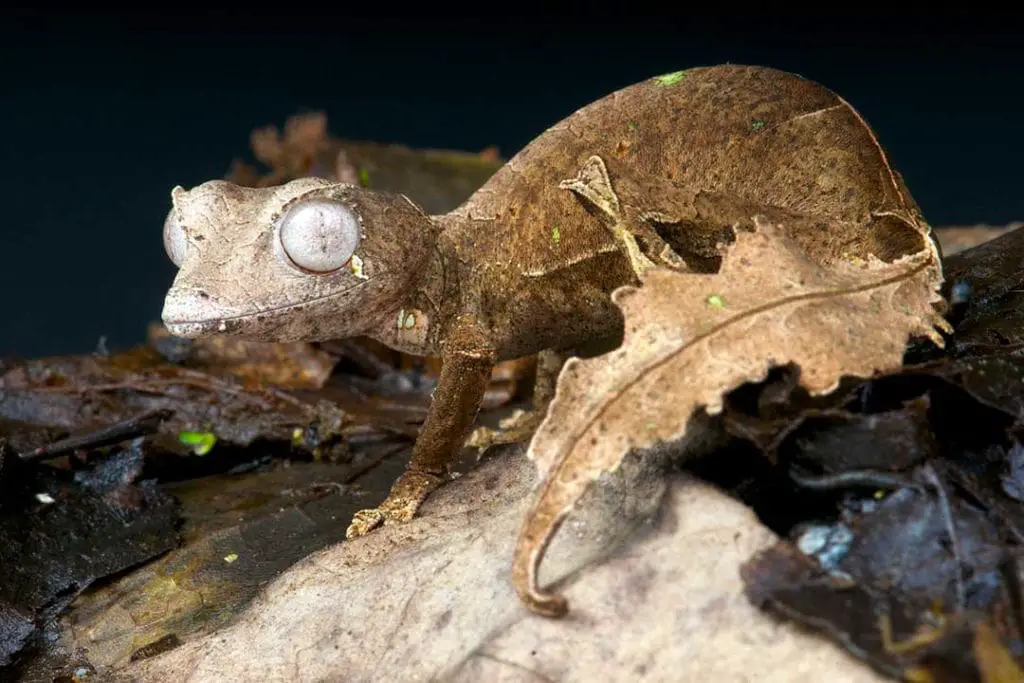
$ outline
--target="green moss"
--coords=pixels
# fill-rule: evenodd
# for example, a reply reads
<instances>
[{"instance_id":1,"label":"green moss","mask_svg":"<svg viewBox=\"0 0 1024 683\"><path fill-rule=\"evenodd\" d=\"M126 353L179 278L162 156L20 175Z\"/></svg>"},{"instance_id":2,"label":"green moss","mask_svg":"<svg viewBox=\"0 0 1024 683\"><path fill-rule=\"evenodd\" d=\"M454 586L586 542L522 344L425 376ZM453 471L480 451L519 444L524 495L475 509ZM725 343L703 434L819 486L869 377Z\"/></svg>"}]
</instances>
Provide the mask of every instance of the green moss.
<instances>
[{"instance_id":1,"label":"green moss","mask_svg":"<svg viewBox=\"0 0 1024 683\"><path fill-rule=\"evenodd\" d=\"M654 77L657 84L664 87L672 86L677 84L684 80L686 74L686 70L682 70L661 75Z\"/></svg>"},{"instance_id":2,"label":"green moss","mask_svg":"<svg viewBox=\"0 0 1024 683\"><path fill-rule=\"evenodd\" d=\"M720 295L714 294L707 297L707 305L712 308L721 309L725 309L725 303L723 298Z\"/></svg>"},{"instance_id":3,"label":"green moss","mask_svg":"<svg viewBox=\"0 0 1024 683\"><path fill-rule=\"evenodd\" d=\"M551 236L552 242L556 245L560 243L560 228L556 225L552 230Z\"/></svg>"},{"instance_id":4,"label":"green moss","mask_svg":"<svg viewBox=\"0 0 1024 683\"><path fill-rule=\"evenodd\" d=\"M754 130L758 130L762 129L766 125L764 121L758 121L760 120L752 122L752 127Z\"/></svg>"},{"instance_id":5,"label":"green moss","mask_svg":"<svg viewBox=\"0 0 1024 683\"><path fill-rule=\"evenodd\" d=\"M360 168L358 173L360 185L365 188L368 188L370 185L370 179L368 171L364 168Z\"/></svg>"}]
</instances>

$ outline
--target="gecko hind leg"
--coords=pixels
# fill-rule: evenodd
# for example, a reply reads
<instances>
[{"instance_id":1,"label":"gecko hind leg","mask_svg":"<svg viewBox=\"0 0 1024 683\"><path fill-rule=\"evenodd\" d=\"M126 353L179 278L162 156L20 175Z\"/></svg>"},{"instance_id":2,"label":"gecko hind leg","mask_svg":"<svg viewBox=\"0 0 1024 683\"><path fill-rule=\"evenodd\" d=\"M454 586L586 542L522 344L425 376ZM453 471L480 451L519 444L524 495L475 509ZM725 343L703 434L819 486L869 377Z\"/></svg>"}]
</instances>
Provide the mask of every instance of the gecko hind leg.
<instances>
[{"instance_id":1,"label":"gecko hind leg","mask_svg":"<svg viewBox=\"0 0 1024 683\"><path fill-rule=\"evenodd\" d=\"M500 421L498 430L488 427L479 427L472 432L466 443L467 447L477 448L477 458L482 456L486 450L492 446L525 442L529 440L546 415L548 406L554 395L558 374L568 355L549 349L538 353L536 375L532 399L532 410L518 410L508 417Z\"/></svg>"}]
</instances>

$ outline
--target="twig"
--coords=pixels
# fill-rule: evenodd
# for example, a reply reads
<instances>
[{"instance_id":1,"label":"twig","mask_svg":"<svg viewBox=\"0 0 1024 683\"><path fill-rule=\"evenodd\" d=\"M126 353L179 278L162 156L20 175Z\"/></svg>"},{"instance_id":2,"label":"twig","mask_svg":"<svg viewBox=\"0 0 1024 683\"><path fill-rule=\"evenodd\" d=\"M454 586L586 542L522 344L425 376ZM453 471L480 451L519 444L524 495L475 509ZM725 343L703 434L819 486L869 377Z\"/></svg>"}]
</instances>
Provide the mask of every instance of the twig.
<instances>
[{"instance_id":1,"label":"twig","mask_svg":"<svg viewBox=\"0 0 1024 683\"><path fill-rule=\"evenodd\" d=\"M951 545L953 549L956 572L957 611L964 611L966 604L966 599L963 578L962 556L950 503L942 483L932 465L928 463L922 468L925 476L936 490L940 503L940 507L950 538Z\"/></svg>"},{"instance_id":2,"label":"twig","mask_svg":"<svg viewBox=\"0 0 1024 683\"><path fill-rule=\"evenodd\" d=\"M887 614L883 614L878 617L878 626L884 651L889 654L898 655L911 653L934 644L941 638L947 625L947 620L939 614L939 624L935 626L923 624L907 639L897 642L893 637L891 617Z\"/></svg>"},{"instance_id":3,"label":"twig","mask_svg":"<svg viewBox=\"0 0 1024 683\"><path fill-rule=\"evenodd\" d=\"M124 390L159 393L159 395L168 396L165 392L153 392L155 388L170 386L189 386L212 392L221 392L241 397L268 409L274 407L256 395L261 394L300 407L309 409L309 405L282 391L268 387L251 390L236 386L206 374L179 368L177 378L148 378L101 384L78 386L41 387L31 390L40 393L83 394L93 392L106 392Z\"/></svg>"},{"instance_id":4,"label":"twig","mask_svg":"<svg viewBox=\"0 0 1024 683\"><path fill-rule=\"evenodd\" d=\"M921 489L920 485L908 478L898 474L867 470L851 471L827 475L801 475L791 469L788 474L791 479L800 486L808 489L820 491L858 487L896 490L903 488Z\"/></svg>"},{"instance_id":5,"label":"twig","mask_svg":"<svg viewBox=\"0 0 1024 683\"><path fill-rule=\"evenodd\" d=\"M69 437L18 455L23 460L45 459L56 457L70 451L87 448L96 448L113 444L154 433L159 427L160 422L172 415L172 411L168 409L155 409L104 427L84 435Z\"/></svg>"}]
</instances>

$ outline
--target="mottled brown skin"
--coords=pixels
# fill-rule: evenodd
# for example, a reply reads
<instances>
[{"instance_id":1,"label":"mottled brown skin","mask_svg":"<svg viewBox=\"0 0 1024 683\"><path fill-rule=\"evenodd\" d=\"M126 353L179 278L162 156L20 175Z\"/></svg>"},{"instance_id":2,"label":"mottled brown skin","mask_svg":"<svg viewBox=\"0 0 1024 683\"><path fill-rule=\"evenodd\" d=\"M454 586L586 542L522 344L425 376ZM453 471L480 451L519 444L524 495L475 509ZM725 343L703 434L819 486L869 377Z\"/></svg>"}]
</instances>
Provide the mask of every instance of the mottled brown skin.
<instances>
[{"instance_id":1,"label":"mottled brown skin","mask_svg":"<svg viewBox=\"0 0 1024 683\"><path fill-rule=\"evenodd\" d=\"M183 313L196 303L195 293L246 309L259 308L259 288L273 285L273 275L258 286L231 288L210 286L202 258L186 264L168 297L165 319L172 331L192 335L221 331L267 340L322 339L365 333L406 352L442 356L442 375L409 467L380 508L358 512L348 536L363 535L379 524L409 520L425 497L444 481L473 424L493 363L546 350L578 350L584 355L612 347L621 340L624 319L609 294L624 284L636 284L646 268L658 266L713 272L720 262L716 244L750 223L755 213L780 223L807 251L823 260L874 255L890 260L919 249L919 233L910 226L923 220L900 179L892 172L874 135L856 111L829 90L797 76L766 68L730 65L695 69L650 79L608 95L553 126L515 156L459 209L434 218L413 210L407 198L325 183L303 193L330 195L359 208L365 231L367 280L357 281L348 272L337 275L335 305L320 284L318 306L277 307L273 314L236 315L226 330L211 317L199 322ZM394 324L396 312L416 310L421 326L407 332ZM382 242L404 245L401 255L417 259L396 264ZM189 225L189 198L175 200L183 222ZM249 201L270 202L270 196L253 194ZM883 208L905 206L912 216ZM401 274L403 287L387 286ZM210 225L224 224L223 218L206 218ZM252 263L269 256L263 253L248 257Z\"/></svg>"}]
</instances>

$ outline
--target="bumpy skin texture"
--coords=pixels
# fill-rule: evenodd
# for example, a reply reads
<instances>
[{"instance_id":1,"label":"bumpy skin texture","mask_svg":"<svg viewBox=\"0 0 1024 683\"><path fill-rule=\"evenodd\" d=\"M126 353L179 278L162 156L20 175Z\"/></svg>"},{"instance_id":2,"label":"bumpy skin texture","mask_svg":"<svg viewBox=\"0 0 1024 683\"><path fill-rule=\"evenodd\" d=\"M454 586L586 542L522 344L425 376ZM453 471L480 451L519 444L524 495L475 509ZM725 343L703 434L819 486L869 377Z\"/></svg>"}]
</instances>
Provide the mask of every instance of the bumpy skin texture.
<instances>
[{"instance_id":1,"label":"bumpy skin texture","mask_svg":"<svg viewBox=\"0 0 1024 683\"><path fill-rule=\"evenodd\" d=\"M509 161L460 208L447 215L428 217L406 198L313 179L298 180L276 188L248 189L213 180L190 191L174 190L174 212L189 240L178 278L168 295L163 318L173 333L189 336L221 332L268 340L325 339L365 333L405 352L442 356L442 377L408 470L380 508L359 512L348 534L358 537L380 524L411 519L421 501L443 481L474 420L492 363L551 349L590 353L610 348L622 340L623 318L609 294L655 265L714 273L720 261L716 245L750 224L755 213L782 224L799 245L821 261L874 255L888 261L919 249L919 233L910 226L925 222L899 177L892 172L874 135L856 111L831 91L801 77L767 68L730 65L695 69L645 80L595 101L549 129ZM352 266L328 275L306 274L289 265L276 246L276 220L291 202L324 195L348 204L360 217L364 234Z\"/></svg>"}]
</instances>

